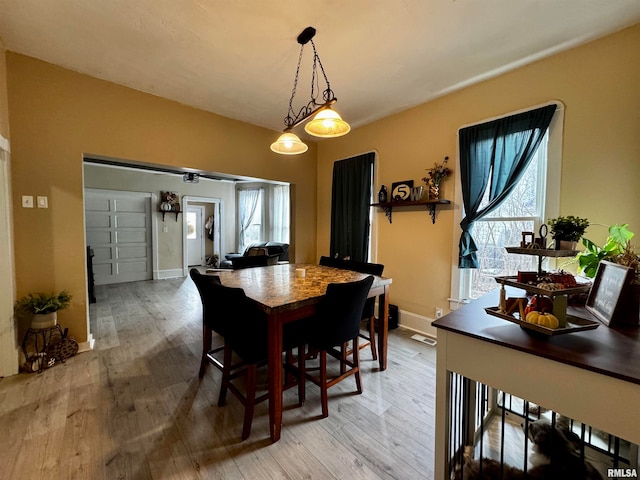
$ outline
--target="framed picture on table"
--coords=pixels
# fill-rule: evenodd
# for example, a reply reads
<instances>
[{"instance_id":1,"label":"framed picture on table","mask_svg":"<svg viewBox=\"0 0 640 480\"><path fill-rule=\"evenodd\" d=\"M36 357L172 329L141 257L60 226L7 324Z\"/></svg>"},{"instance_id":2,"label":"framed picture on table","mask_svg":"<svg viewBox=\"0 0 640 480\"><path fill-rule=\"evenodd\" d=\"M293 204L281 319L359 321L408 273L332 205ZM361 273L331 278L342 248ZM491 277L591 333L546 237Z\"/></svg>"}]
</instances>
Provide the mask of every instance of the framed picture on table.
<instances>
[{"instance_id":1,"label":"framed picture on table","mask_svg":"<svg viewBox=\"0 0 640 480\"><path fill-rule=\"evenodd\" d=\"M586 303L586 309L607 326L613 326L633 324L638 325L638 313L637 304L634 312L631 285L635 273L634 269L603 260L599 264L595 278Z\"/></svg>"}]
</instances>

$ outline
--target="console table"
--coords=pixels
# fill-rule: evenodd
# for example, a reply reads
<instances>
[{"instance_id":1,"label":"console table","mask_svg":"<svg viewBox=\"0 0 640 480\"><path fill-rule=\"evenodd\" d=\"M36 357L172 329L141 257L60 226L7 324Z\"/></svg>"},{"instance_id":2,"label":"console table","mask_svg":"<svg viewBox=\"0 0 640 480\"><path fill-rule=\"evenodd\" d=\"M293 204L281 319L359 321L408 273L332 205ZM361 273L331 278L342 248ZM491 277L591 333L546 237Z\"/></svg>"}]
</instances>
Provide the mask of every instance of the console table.
<instances>
[{"instance_id":1,"label":"console table","mask_svg":"<svg viewBox=\"0 0 640 480\"><path fill-rule=\"evenodd\" d=\"M533 402L636 444L640 443L640 344L639 328L615 329L602 325L593 330L541 338L525 331L518 325L487 314L483 308L497 306L499 298L497 290L433 322L438 331L436 385L435 479L442 480L447 478L449 428L450 372L455 373ZM574 316L596 320L586 309L572 310Z\"/></svg>"}]
</instances>

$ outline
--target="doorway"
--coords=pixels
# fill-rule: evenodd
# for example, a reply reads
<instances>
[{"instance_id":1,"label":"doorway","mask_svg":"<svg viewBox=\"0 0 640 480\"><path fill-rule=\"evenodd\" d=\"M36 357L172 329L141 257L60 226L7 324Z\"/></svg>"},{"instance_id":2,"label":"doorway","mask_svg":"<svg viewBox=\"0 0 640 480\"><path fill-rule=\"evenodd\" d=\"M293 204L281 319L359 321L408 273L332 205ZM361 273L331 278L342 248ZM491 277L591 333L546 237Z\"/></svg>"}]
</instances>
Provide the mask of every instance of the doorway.
<instances>
[{"instance_id":1,"label":"doorway","mask_svg":"<svg viewBox=\"0 0 640 480\"><path fill-rule=\"evenodd\" d=\"M205 262L205 238L204 215L205 207L201 205L189 205L186 211L186 231L187 263L189 267L194 266L202 266Z\"/></svg>"},{"instance_id":2,"label":"doorway","mask_svg":"<svg viewBox=\"0 0 640 480\"><path fill-rule=\"evenodd\" d=\"M222 241L222 226L224 221L222 217L223 207L223 200L218 198L191 196L185 195L182 199L183 208L185 213L183 223L183 274L187 277L190 266L199 265L205 265L211 267L218 267L223 248Z\"/></svg>"}]
</instances>

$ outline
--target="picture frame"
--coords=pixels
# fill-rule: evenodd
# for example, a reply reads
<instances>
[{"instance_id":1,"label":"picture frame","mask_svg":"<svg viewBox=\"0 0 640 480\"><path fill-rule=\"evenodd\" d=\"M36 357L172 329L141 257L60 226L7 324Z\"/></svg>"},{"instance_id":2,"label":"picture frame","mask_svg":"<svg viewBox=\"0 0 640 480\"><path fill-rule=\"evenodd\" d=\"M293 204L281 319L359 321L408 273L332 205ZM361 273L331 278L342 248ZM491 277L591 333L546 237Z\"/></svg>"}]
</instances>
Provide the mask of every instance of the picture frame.
<instances>
[{"instance_id":1,"label":"picture frame","mask_svg":"<svg viewBox=\"0 0 640 480\"><path fill-rule=\"evenodd\" d=\"M391 196L390 201L394 202L401 201L409 201L411 194L411 189L413 188L414 182L413 180L405 180L407 181L396 182L392 183L391 192Z\"/></svg>"},{"instance_id":2,"label":"picture frame","mask_svg":"<svg viewBox=\"0 0 640 480\"><path fill-rule=\"evenodd\" d=\"M608 326L616 326L631 323L625 317L631 313L625 304L629 297L631 285L634 275L634 269L607 261L603 260L599 263L597 272L591 289L589 293L585 308L600 321Z\"/></svg>"}]
</instances>

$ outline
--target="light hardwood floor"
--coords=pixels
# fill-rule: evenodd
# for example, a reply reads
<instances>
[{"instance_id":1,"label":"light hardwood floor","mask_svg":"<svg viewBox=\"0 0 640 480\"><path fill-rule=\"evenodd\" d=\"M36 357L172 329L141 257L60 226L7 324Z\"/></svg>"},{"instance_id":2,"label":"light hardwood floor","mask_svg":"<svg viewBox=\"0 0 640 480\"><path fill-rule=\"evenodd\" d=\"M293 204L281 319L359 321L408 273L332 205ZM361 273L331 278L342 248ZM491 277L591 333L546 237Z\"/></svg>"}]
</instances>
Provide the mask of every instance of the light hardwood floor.
<instances>
[{"instance_id":1,"label":"light hardwood floor","mask_svg":"<svg viewBox=\"0 0 640 480\"><path fill-rule=\"evenodd\" d=\"M91 329L96 341L94 350L76 356L41 373L22 374L0 379L0 478L5 479L309 479L433 479L435 379L435 349L410 339L411 333L397 329L390 332L388 369L380 373L368 349L361 350L364 394L354 396L355 381L349 378L329 390L329 417L321 420L318 388L308 383L306 404L297 409L297 388L285 392L282 439L273 445L268 438L268 402L257 405L250 439L240 441L243 406L230 394L224 407L216 406L221 372L210 366L201 382L198 378L201 344L201 304L195 285L187 278L96 287L98 303L91 305Z\"/></svg>"}]
</instances>

